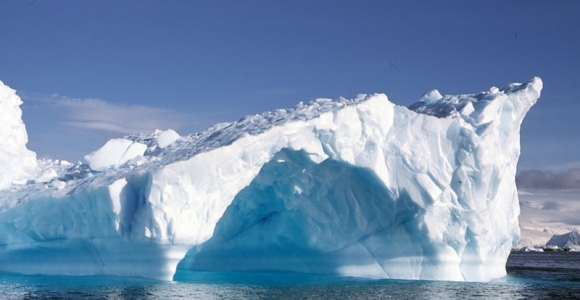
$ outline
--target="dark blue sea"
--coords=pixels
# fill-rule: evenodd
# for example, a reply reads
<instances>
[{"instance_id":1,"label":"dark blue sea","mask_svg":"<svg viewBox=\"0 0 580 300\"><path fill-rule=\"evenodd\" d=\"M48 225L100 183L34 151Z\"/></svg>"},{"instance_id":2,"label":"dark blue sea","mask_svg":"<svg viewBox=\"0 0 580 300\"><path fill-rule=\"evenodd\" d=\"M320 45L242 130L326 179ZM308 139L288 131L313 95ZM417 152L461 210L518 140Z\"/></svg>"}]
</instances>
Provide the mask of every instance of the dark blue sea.
<instances>
[{"instance_id":1,"label":"dark blue sea","mask_svg":"<svg viewBox=\"0 0 580 300\"><path fill-rule=\"evenodd\" d=\"M8 274L0 274L0 299L476 299L580 299L580 253L533 253L517 252L511 254L508 264L508 277L485 283L390 280L376 280L295 274L275 273L213 272L181 272L176 276L177 282L162 282L133 278L103 277L27 276Z\"/></svg>"}]
</instances>

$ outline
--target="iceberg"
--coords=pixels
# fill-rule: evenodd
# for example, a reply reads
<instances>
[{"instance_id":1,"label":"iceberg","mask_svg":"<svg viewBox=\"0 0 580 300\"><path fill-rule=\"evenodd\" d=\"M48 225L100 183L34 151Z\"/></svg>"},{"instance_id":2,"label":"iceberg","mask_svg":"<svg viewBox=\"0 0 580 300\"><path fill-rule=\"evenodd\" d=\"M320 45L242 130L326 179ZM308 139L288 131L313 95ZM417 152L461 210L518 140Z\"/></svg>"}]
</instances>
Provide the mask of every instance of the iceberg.
<instances>
[{"instance_id":1,"label":"iceberg","mask_svg":"<svg viewBox=\"0 0 580 300\"><path fill-rule=\"evenodd\" d=\"M443 96L435 89L409 107L394 105L384 94L360 95L353 99L320 99L290 108L245 117L235 122L218 124L203 132L182 136L172 131L158 131L113 140L86 157L87 163L71 164L63 161L39 160L35 169L34 155L24 147L22 122L12 115L14 110L1 110L1 120L9 120L19 126L2 127L1 137L17 134L20 139L6 141L17 153L0 151L2 189L0 193L0 271L29 274L100 275L137 276L171 281L178 272L190 270L284 271L381 278L475 281L485 281L504 276L507 257L519 238L519 207L515 179L517 161L520 153L519 136L520 125L526 113L537 100L542 88L542 79L534 78L529 82L473 94ZM10 95L11 107L19 104L12 90L4 87ZM28 178L24 184L4 184L21 178Z\"/></svg>"}]
</instances>

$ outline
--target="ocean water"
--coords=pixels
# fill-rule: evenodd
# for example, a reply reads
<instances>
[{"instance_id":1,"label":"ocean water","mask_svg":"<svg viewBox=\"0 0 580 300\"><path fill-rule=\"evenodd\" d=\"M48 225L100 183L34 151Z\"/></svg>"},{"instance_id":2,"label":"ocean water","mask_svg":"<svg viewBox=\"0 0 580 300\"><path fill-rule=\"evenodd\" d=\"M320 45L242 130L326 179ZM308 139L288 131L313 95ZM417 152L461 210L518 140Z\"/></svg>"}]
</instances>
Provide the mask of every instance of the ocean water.
<instances>
[{"instance_id":1,"label":"ocean water","mask_svg":"<svg viewBox=\"0 0 580 300\"><path fill-rule=\"evenodd\" d=\"M580 253L513 253L508 263L508 276L488 283L476 283L433 281L378 280L282 273L210 272L194 272L182 271L177 274L175 282L163 282L134 278L103 277L29 276L9 274L0 274L0 299L475 299L544 299L548 298L565 299L580 299Z\"/></svg>"}]
</instances>

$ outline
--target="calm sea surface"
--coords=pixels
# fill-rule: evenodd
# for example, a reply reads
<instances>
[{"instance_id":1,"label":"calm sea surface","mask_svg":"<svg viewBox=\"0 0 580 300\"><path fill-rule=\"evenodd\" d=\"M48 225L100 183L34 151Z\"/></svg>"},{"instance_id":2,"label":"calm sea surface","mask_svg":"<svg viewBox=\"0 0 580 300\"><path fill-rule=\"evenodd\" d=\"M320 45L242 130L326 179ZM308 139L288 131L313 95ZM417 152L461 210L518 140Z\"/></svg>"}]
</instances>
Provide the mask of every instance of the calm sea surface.
<instances>
[{"instance_id":1,"label":"calm sea surface","mask_svg":"<svg viewBox=\"0 0 580 300\"><path fill-rule=\"evenodd\" d=\"M471 299L475 298L486 299L580 299L580 253L513 253L508 262L508 276L488 283L441 282L433 281L374 280L291 274L278 274L231 272L182 272L178 274L176 282L160 282L133 278L42 276L26 276L6 274L0 274L0 299L181 299L447 299L460 298Z\"/></svg>"}]
</instances>

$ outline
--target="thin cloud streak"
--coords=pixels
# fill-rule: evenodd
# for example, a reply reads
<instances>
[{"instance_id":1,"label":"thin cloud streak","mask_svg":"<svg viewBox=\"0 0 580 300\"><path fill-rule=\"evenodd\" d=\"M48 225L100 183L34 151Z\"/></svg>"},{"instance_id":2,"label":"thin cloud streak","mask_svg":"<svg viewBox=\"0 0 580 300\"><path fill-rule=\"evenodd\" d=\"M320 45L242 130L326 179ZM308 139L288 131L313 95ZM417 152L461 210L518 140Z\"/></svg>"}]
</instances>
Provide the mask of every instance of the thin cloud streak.
<instances>
[{"instance_id":1,"label":"thin cloud streak","mask_svg":"<svg viewBox=\"0 0 580 300\"><path fill-rule=\"evenodd\" d=\"M156 129L164 129L171 128L177 130L185 125L186 118L183 114L169 110L138 105L124 105L115 104L99 99L70 99L61 97L54 102L55 105L64 109L69 120L62 122L61 124L68 127L85 130L108 131L116 133L131 134L145 132L149 132Z\"/></svg>"},{"instance_id":2,"label":"thin cloud streak","mask_svg":"<svg viewBox=\"0 0 580 300\"><path fill-rule=\"evenodd\" d=\"M115 133L130 134L136 133L134 131L122 126L110 123L104 122L79 122L72 121L68 122L63 122L59 124L72 128L86 130L107 131ZM144 132L146 131L141 131Z\"/></svg>"},{"instance_id":3,"label":"thin cloud streak","mask_svg":"<svg viewBox=\"0 0 580 300\"><path fill-rule=\"evenodd\" d=\"M156 129L170 129L178 130L187 126L194 127L203 118L194 114L183 113L167 109L138 105L117 104L95 98L78 99L54 94L48 96L44 95L30 95L24 94L22 97L27 105L33 107L50 109L58 111L62 119L57 123L71 129L104 132L108 132L114 134L131 134L151 132Z\"/></svg>"},{"instance_id":4,"label":"thin cloud streak","mask_svg":"<svg viewBox=\"0 0 580 300\"><path fill-rule=\"evenodd\" d=\"M204 129L223 119L222 112L186 112L141 105L132 105L113 103L104 100L92 98L81 99L68 97L57 94L51 95L18 91L19 96L23 99L23 117L28 132L29 140L28 147L37 153L39 157L45 157L62 159L73 161L81 160L84 155L93 151L103 145L108 139L121 137L129 134L148 133L158 130L172 129L183 135L193 133Z\"/></svg>"}]
</instances>

